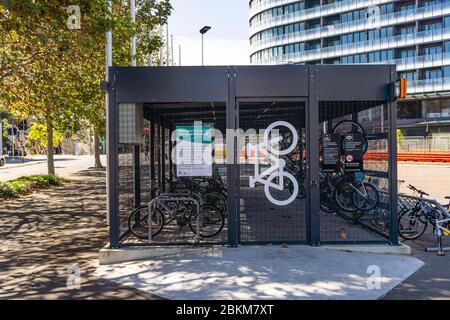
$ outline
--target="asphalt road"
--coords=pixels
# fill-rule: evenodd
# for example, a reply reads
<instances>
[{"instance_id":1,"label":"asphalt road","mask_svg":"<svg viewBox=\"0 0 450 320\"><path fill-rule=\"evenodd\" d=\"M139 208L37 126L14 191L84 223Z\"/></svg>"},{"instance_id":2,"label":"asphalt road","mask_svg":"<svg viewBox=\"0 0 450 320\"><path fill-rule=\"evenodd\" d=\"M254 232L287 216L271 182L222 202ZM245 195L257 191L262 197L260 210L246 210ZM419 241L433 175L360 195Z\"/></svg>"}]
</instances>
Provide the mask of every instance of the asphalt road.
<instances>
[{"instance_id":1,"label":"asphalt road","mask_svg":"<svg viewBox=\"0 0 450 320\"><path fill-rule=\"evenodd\" d=\"M16 157L14 160L11 158L7 158L7 162L5 166L0 168L0 181L6 181L18 178L22 176L40 174L47 174L47 164L45 156L33 156L31 157L26 157L24 163L22 163L21 159ZM94 166L94 160L93 156L83 156L61 155L55 155L55 170L57 175L64 177L69 177L76 172L87 169ZM101 159L104 166L106 165L106 157L102 155Z\"/></svg>"},{"instance_id":2,"label":"asphalt road","mask_svg":"<svg viewBox=\"0 0 450 320\"><path fill-rule=\"evenodd\" d=\"M407 181L401 185L399 191L406 194L413 194L407 187L408 184L412 184L418 188L423 190L429 193L431 197L443 203L446 203L445 196L450 196L450 164L416 164L400 163L398 166L398 179ZM24 175L41 174L47 174L46 156L27 157L24 165L18 157L14 161L8 157L6 167L0 167L0 181L5 181L17 178ZM92 167L94 164L93 156L85 156L55 155L55 164L56 174L64 177L68 177L74 173ZM102 164L106 166L106 156L102 156Z\"/></svg>"}]
</instances>

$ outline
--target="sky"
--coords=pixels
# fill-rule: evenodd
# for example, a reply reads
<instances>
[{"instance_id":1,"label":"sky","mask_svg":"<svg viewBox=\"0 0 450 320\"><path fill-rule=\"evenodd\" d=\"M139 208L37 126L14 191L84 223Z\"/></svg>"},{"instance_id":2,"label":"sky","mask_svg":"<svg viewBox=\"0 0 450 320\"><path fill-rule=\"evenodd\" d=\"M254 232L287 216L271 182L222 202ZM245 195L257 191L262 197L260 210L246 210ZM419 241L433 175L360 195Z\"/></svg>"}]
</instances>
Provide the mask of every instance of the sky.
<instances>
[{"instance_id":1,"label":"sky","mask_svg":"<svg viewBox=\"0 0 450 320\"><path fill-rule=\"evenodd\" d=\"M250 45L249 47L248 0L170 0L174 9L169 20L169 34L173 34L174 48L174 59L176 64L178 64L178 49L181 44L181 63L184 66L195 65L201 65L201 36L199 31L203 26L207 25L213 28L204 35L204 43L205 65L245 65L250 63L249 54Z\"/></svg>"}]
</instances>

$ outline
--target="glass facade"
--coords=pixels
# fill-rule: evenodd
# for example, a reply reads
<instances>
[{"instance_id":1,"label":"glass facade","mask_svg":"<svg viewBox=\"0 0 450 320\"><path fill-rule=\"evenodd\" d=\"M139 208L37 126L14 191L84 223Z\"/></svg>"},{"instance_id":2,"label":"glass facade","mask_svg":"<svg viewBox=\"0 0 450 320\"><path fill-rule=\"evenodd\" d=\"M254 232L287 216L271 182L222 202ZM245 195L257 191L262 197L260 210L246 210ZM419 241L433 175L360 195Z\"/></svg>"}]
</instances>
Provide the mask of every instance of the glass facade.
<instances>
[{"instance_id":1,"label":"glass facade","mask_svg":"<svg viewBox=\"0 0 450 320\"><path fill-rule=\"evenodd\" d=\"M338 64L387 63L396 64L399 76L408 80L408 93L416 97L433 95L440 96L446 92L450 92L450 0L407 0L403 1L341 0L253 0L249 2L250 14L250 24L251 64L278 64L283 63L306 64ZM412 117L426 118L420 102L403 106L398 118L404 116L406 120ZM413 106L414 110L406 111Z\"/></svg>"}]
</instances>

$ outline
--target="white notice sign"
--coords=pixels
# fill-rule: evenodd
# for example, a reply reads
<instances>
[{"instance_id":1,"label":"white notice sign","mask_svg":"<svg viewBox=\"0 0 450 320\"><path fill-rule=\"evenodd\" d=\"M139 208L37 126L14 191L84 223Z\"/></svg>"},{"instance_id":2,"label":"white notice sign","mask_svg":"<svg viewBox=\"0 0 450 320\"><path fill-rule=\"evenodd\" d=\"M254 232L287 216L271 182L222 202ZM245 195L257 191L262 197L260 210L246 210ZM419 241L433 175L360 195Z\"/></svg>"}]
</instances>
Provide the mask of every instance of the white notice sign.
<instances>
[{"instance_id":1,"label":"white notice sign","mask_svg":"<svg viewBox=\"0 0 450 320\"><path fill-rule=\"evenodd\" d=\"M196 125L192 126L176 126L176 157L175 161L177 170L177 177L190 176L212 176L212 166L213 162L212 151L212 129L211 125Z\"/></svg>"}]
</instances>

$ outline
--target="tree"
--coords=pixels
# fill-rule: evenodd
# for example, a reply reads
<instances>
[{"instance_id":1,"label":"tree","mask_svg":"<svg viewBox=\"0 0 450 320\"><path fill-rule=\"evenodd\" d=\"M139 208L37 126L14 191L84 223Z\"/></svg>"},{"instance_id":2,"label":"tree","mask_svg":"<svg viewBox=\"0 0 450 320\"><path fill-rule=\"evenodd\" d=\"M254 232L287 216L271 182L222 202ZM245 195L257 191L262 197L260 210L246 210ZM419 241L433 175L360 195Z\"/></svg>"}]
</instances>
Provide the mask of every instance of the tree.
<instances>
[{"instance_id":1,"label":"tree","mask_svg":"<svg viewBox=\"0 0 450 320\"><path fill-rule=\"evenodd\" d=\"M116 64L127 65L131 62L129 40L132 35L136 34L138 38L138 53L140 57L153 50L158 50L162 43L158 37L150 39L144 31L152 29L155 25L165 23L171 11L170 1L137 0L137 22L133 24L130 18L128 1L113 0L113 11L109 12L106 1L102 0L79 1L82 17L80 30L72 30L66 27L67 14L66 10L72 1L41 0L9 0L8 7L0 5L0 36L1 40L0 59L0 103L14 114L24 117L32 116L46 126L48 170L49 174L54 174L53 147L53 136L55 127L59 132L72 133L87 126L93 129L96 160L96 166L101 166L98 154L98 140L105 128L105 105L104 96L99 88L99 81L104 78L105 66L104 50L106 30L112 30L114 34L114 60Z\"/></svg>"},{"instance_id":2,"label":"tree","mask_svg":"<svg viewBox=\"0 0 450 320\"><path fill-rule=\"evenodd\" d=\"M45 125L40 123L34 123L31 127L28 135L29 143L33 146L39 149L47 149L47 129ZM62 133L55 129L52 139L53 139L53 145L58 146L62 143L64 136Z\"/></svg>"}]
</instances>

